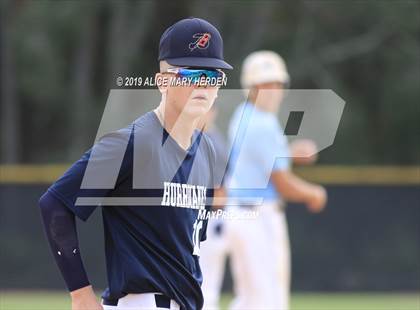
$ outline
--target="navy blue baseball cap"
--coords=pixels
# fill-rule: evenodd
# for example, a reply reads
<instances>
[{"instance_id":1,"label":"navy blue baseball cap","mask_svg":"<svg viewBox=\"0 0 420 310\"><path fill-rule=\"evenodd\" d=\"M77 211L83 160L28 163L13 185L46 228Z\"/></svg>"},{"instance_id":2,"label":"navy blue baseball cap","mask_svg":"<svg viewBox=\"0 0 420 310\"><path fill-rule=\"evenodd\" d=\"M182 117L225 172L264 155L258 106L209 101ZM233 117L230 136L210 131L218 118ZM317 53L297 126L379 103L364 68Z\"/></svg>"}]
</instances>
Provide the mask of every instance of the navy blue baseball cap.
<instances>
[{"instance_id":1,"label":"navy blue baseball cap","mask_svg":"<svg viewBox=\"0 0 420 310\"><path fill-rule=\"evenodd\" d=\"M191 17L179 21L167 28L161 37L159 45L159 61L164 60L171 65L185 67L199 67L223 69L233 69L233 67L224 61L223 52L223 40L218 30L211 24L203 19Z\"/></svg>"}]
</instances>

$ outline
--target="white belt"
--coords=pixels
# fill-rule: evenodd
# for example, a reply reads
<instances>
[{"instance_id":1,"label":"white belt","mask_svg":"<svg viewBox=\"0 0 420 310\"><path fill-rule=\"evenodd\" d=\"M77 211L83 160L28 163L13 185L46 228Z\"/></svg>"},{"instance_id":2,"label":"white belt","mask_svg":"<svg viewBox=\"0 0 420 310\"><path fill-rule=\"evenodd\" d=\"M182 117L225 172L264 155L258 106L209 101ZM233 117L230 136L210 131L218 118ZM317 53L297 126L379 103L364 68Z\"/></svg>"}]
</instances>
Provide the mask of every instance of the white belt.
<instances>
[{"instance_id":1,"label":"white belt","mask_svg":"<svg viewBox=\"0 0 420 310\"><path fill-rule=\"evenodd\" d=\"M123 297L116 301L111 302L104 300L102 302L104 310L147 310L162 309L179 310L180 308L179 304L174 300L168 298L159 293L144 293L140 294L129 294Z\"/></svg>"}]
</instances>

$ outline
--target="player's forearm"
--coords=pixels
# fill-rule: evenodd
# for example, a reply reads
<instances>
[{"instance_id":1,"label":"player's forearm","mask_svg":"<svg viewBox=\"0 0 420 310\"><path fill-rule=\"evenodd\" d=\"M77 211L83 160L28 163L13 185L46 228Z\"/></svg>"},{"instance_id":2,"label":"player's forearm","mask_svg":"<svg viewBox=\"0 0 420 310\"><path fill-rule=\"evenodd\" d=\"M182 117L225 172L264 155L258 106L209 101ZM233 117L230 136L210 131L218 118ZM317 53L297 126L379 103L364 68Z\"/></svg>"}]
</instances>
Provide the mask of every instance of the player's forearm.
<instances>
[{"instance_id":1,"label":"player's forearm","mask_svg":"<svg viewBox=\"0 0 420 310\"><path fill-rule=\"evenodd\" d=\"M306 139L298 139L300 140L296 140L290 144L290 152L291 154L293 159L293 163L299 165L306 165L313 164L317 159L317 147L314 141Z\"/></svg>"},{"instance_id":2,"label":"player's forearm","mask_svg":"<svg viewBox=\"0 0 420 310\"><path fill-rule=\"evenodd\" d=\"M213 209L218 209L223 208L226 203L226 195L227 197L226 191L224 187L221 187L214 189L214 194L213 205Z\"/></svg>"},{"instance_id":3,"label":"player's forearm","mask_svg":"<svg viewBox=\"0 0 420 310\"><path fill-rule=\"evenodd\" d=\"M46 235L50 245L53 255L58 266L69 290L74 291L90 285L83 264L80 254L77 235L76 224L74 214L67 209L64 205L49 193L47 191L41 198L39 203L43 220Z\"/></svg>"},{"instance_id":4,"label":"player's forearm","mask_svg":"<svg viewBox=\"0 0 420 310\"><path fill-rule=\"evenodd\" d=\"M271 179L277 190L285 200L292 202L307 203L312 198L313 190L314 185L300 178L295 175L290 171L276 171L271 174Z\"/></svg>"}]
</instances>

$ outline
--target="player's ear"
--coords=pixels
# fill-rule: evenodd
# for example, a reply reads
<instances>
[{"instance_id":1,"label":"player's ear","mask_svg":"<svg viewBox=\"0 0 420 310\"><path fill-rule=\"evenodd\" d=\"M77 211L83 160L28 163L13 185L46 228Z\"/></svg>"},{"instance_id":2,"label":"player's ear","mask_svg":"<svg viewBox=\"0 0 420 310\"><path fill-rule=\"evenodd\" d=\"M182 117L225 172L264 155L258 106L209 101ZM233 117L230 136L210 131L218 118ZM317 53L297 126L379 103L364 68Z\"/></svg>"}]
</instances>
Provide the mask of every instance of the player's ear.
<instances>
[{"instance_id":1,"label":"player's ear","mask_svg":"<svg viewBox=\"0 0 420 310\"><path fill-rule=\"evenodd\" d=\"M162 95L163 94L167 92L167 91L169 79L163 74L159 72L157 74L156 72L155 78L156 84L158 88Z\"/></svg>"}]
</instances>

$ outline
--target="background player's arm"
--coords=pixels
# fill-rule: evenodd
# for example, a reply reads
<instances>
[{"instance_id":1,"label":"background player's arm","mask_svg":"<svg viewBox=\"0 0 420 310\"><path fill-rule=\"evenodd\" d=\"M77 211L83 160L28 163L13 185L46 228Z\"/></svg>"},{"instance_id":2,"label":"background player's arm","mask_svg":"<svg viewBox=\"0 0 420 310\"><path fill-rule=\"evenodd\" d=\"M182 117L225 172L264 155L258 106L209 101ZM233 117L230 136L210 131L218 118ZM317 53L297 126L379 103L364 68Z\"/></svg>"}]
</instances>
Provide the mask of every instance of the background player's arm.
<instances>
[{"instance_id":1,"label":"background player's arm","mask_svg":"<svg viewBox=\"0 0 420 310\"><path fill-rule=\"evenodd\" d=\"M69 290L72 300L72 310L84 310L86 309L99 310L103 309L97 300L93 290L89 282L84 268L79 249L75 217L72 212L49 192L46 192L40 199L40 207L46 235L50 245L53 255Z\"/></svg>"},{"instance_id":2,"label":"background player's arm","mask_svg":"<svg viewBox=\"0 0 420 310\"><path fill-rule=\"evenodd\" d=\"M269 176L277 191L281 197L288 201L295 202L305 203L310 211L315 212L319 212L324 208L326 201L326 190L321 186L310 183L296 176L290 169L290 158L296 156L296 151L289 150L288 142L284 135L280 133L280 130L274 120L271 123L267 122L261 130L259 135L254 137L255 145L251 150L254 157L267 176ZM274 165L272 159L275 158ZM304 152L300 154L308 154Z\"/></svg>"},{"instance_id":3,"label":"background player's arm","mask_svg":"<svg viewBox=\"0 0 420 310\"><path fill-rule=\"evenodd\" d=\"M310 183L300 178L294 174L289 170L274 170L271 175L271 180L278 191L284 199L292 202L296 202L305 203L310 211L314 212L318 212L322 211L325 206L327 198L326 191L322 186Z\"/></svg>"},{"instance_id":4,"label":"background player's arm","mask_svg":"<svg viewBox=\"0 0 420 310\"><path fill-rule=\"evenodd\" d=\"M213 206L212 204L213 209L219 209L224 207L226 203L227 197L226 189L224 187L214 188L214 201Z\"/></svg>"},{"instance_id":5,"label":"background player's arm","mask_svg":"<svg viewBox=\"0 0 420 310\"><path fill-rule=\"evenodd\" d=\"M307 139L300 139L290 143L290 152L293 159L293 164L304 165L309 165L315 163L317 159L317 147L314 141Z\"/></svg>"}]
</instances>

